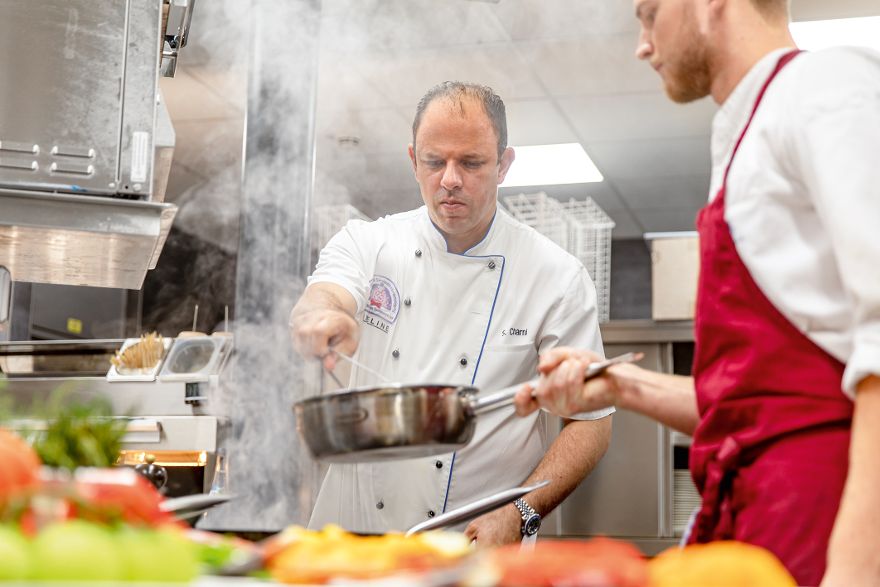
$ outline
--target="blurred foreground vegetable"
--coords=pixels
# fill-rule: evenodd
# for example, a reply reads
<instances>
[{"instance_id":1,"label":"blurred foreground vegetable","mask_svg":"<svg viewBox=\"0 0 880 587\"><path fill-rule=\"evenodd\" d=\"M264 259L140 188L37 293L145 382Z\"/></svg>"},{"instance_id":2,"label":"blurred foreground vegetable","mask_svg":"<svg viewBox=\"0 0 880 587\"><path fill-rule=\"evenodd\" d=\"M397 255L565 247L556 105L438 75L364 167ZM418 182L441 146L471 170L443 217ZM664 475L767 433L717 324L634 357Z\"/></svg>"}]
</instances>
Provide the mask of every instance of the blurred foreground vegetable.
<instances>
[{"instance_id":1,"label":"blurred foreground vegetable","mask_svg":"<svg viewBox=\"0 0 880 587\"><path fill-rule=\"evenodd\" d=\"M533 549L522 549L518 543L499 548L490 554L489 564L495 567L502 575L497 587L553 587L560 586L597 587L649 587L647 564L638 549L632 544L605 538L597 538L587 541L565 540L538 540Z\"/></svg>"},{"instance_id":2,"label":"blurred foreground vegetable","mask_svg":"<svg viewBox=\"0 0 880 587\"><path fill-rule=\"evenodd\" d=\"M101 397L85 402L72 403L65 401L64 395L57 395L52 398L42 416L48 422L48 427L44 434L38 435L33 446L46 466L72 469L83 466L100 467L110 467L116 462L121 446L121 441L126 431L127 421L123 418L114 418L111 403Z\"/></svg>"},{"instance_id":3,"label":"blurred foreground vegetable","mask_svg":"<svg viewBox=\"0 0 880 587\"><path fill-rule=\"evenodd\" d=\"M650 569L653 587L795 587L796 583L779 560L770 552L760 547L744 543L731 541L721 541L712 543L692 545L685 548L670 548L650 562Z\"/></svg>"},{"instance_id":4,"label":"blurred foreground vegetable","mask_svg":"<svg viewBox=\"0 0 880 587\"><path fill-rule=\"evenodd\" d=\"M0 428L0 513L12 500L35 487L39 482L39 475L40 461L34 450L21 438L13 432Z\"/></svg>"}]
</instances>

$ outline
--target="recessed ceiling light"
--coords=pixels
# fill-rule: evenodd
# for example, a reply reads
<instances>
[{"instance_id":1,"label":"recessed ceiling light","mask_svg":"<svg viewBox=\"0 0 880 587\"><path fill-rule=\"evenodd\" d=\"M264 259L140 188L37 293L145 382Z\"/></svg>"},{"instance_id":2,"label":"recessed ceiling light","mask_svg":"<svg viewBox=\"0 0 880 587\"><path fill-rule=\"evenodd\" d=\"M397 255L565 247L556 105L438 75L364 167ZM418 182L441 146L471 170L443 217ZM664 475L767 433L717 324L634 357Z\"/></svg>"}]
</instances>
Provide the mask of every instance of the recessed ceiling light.
<instances>
[{"instance_id":1,"label":"recessed ceiling light","mask_svg":"<svg viewBox=\"0 0 880 587\"><path fill-rule=\"evenodd\" d=\"M601 182L604 178L586 152L579 143L565 143L514 147L516 157L501 187L552 185Z\"/></svg>"},{"instance_id":2,"label":"recessed ceiling light","mask_svg":"<svg viewBox=\"0 0 880 587\"><path fill-rule=\"evenodd\" d=\"M804 21L791 23L790 28L793 37L799 48L812 51L835 46L862 46L880 50L880 16L875 17L846 18L830 20Z\"/></svg>"}]
</instances>

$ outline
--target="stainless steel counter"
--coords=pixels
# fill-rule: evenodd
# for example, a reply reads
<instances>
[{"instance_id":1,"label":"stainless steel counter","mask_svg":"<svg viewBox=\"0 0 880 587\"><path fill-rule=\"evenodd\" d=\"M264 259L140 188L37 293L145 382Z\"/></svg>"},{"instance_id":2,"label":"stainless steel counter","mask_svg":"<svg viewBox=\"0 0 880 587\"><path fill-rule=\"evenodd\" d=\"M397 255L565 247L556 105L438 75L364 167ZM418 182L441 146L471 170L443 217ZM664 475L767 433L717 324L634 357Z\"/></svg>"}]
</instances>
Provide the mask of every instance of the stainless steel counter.
<instances>
[{"instance_id":1,"label":"stainless steel counter","mask_svg":"<svg viewBox=\"0 0 880 587\"><path fill-rule=\"evenodd\" d=\"M603 342L607 344L634 343L653 343L692 342L694 338L694 325L692 320L674 321L656 321L648 319L624 320L613 321L600 325Z\"/></svg>"},{"instance_id":2,"label":"stainless steel counter","mask_svg":"<svg viewBox=\"0 0 880 587\"><path fill-rule=\"evenodd\" d=\"M695 499L686 470L682 470L682 454L686 455L688 437L675 433L645 416L621 410L614 414L612 440L608 452L592 473L559 508L558 521L548 533L566 537L580 538L597 535L605 535L634 542L649 556L676 544ZM632 351L644 353L644 357L640 364L647 369L668 373L689 373L693 344L693 323L689 321L626 320L613 321L600 326L606 355L611 356Z\"/></svg>"}]
</instances>

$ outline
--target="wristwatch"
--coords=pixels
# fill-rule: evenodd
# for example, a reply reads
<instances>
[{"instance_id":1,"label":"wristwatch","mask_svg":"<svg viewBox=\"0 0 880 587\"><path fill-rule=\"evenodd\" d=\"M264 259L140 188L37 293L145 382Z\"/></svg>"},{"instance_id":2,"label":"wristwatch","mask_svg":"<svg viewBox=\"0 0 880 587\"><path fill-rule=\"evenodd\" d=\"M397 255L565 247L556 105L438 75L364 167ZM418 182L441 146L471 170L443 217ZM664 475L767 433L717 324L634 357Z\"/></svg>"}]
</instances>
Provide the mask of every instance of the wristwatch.
<instances>
[{"instance_id":1,"label":"wristwatch","mask_svg":"<svg viewBox=\"0 0 880 587\"><path fill-rule=\"evenodd\" d=\"M541 516L526 502L522 498L514 500L514 503L521 515L523 522L522 520L521 532L523 536L531 536L537 533L541 524Z\"/></svg>"}]
</instances>

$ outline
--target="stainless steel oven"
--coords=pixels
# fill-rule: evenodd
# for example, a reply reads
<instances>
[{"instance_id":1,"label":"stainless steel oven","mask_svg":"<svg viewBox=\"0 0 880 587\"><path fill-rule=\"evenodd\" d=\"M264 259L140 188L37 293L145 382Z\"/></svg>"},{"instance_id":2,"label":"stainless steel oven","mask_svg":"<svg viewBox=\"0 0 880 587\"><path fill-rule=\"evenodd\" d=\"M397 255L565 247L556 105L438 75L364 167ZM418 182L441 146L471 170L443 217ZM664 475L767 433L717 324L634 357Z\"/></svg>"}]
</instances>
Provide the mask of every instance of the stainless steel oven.
<instances>
[{"instance_id":1,"label":"stainless steel oven","mask_svg":"<svg viewBox=\"0 0 880 587\"><path fill-rule=\"evenodd\" d=\"M40 341L0 343L0 373L5 379L3 393L11 402L13 426L37 434L47 425L39 409L61 390L70 401L102 397L109 401L114 415L128 421L118 465L135 466L152 461L165 469L167 480L163 488L165 495L176 496L209 492L212 484L219 437L224 431L224 419L209 411L209 402L220 383L219 374L203 377L196 381L181 379L162 381L110 381L107 376L110 359L123 340L92 340L88 341Z\"/></svg>"},{"instance_id":2,"label":"stainless steel oven","mask_svg":"<svg viewBox=\"0 0 880 587\"><path fill-rule=\"evenodd\" d=\"M566 536L585 536L602 535L623 538L634 542L648 554L654 554L678 542L691 512L700 502L690 477L687 460L689 437L673 431L641 415L620 410L614 415L612 439L608 452L593 472L560 506L556 524L547 526L550 533ZM614 321L601 326L606 354L610 356L632 351L642 352L645 356L640 364L646 368L667 373L689 374L691 365L693 342L691 322L656 323L649 320Z\"/></svg>"}]
</instances>

